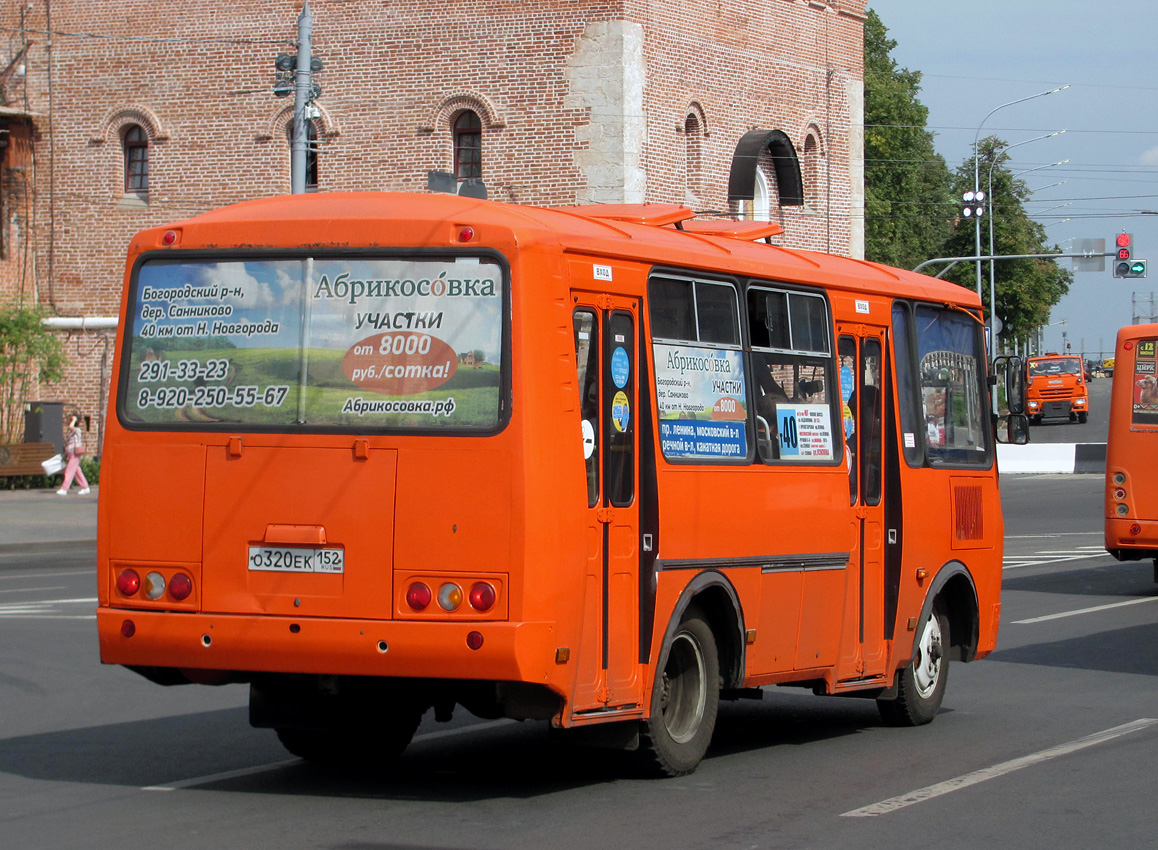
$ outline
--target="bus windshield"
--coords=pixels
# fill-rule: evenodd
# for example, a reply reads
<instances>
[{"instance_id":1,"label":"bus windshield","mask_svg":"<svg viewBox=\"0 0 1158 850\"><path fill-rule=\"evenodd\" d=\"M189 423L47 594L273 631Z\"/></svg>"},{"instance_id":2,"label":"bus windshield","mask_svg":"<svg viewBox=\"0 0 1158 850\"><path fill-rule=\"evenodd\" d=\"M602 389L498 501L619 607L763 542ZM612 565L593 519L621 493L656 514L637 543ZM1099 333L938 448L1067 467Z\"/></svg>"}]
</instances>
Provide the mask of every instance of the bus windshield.
<instances>
[{"instance_id":1,"label":"bus windshield","mask_svg":"<svg viewBox=\"0 0 1158 850\"><path fill-rule=\"evenodd\" d=\"M500 425L504 278L500 264L480 257L400 257L298 256L218 260L146 260L137 267L131 287L123 378L117 404L126 427L201 430L245 427L282 430L377 429L493 431Z\"/></svg>"}]
</instances>

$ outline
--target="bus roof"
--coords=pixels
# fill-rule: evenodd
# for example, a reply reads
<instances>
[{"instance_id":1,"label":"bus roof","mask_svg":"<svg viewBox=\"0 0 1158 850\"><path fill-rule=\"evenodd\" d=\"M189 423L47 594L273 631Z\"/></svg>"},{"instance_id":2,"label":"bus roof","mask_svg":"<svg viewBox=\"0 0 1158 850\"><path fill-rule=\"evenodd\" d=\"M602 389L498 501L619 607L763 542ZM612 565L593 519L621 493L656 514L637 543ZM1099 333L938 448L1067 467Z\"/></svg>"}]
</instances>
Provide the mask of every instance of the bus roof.
<instances>
[{"instance_id":1,"label":"bus roof","mask_svg":"<svg viewBox=\"0 0 1158 850\"><path fill-rule=\"evenodd\" d=\"M315 193L265 198L223 207L168 226L146 230L133 239L134 252L162 246L162 234L173 229L181 234L171 247L190 249L392 247L403 245L440 245L463 247L458 235L466 225L472 228L483 245L512 241L523 248L538 243L559 245L565 252L642 261L658 265L719 271L723 265L732 273L788 282L819 284L855 292L880 293L976 308L981 304L974 291L937 278L832 254L784 248L753 240L775 236L780 226L768 223L695 221L692 209L674 204L591 205L549 209L441 194L367 193ZM294 225L309 221L308 232ZM389 231L382 230L385 222L393 222Z\"/></svg>"}]
</instances>

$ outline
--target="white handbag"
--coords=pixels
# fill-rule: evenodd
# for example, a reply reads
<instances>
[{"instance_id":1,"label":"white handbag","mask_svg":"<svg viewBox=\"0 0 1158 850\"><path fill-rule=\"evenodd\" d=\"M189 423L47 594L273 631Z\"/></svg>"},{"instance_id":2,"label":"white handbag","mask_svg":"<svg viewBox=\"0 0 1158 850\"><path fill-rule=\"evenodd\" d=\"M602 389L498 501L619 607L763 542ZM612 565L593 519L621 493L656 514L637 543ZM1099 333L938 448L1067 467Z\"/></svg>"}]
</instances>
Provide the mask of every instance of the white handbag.
<instances>
[{"instance_id":1,"label":"white handbag","mask_svg":"<svg viewBox=\"0 0 1158 850\"><path fill-rule=\"evenodd\" d=\"M41 462L45 475L53 475L60 472L64 466L61 454L57 454Z\"/></svg>"}]
</instances>

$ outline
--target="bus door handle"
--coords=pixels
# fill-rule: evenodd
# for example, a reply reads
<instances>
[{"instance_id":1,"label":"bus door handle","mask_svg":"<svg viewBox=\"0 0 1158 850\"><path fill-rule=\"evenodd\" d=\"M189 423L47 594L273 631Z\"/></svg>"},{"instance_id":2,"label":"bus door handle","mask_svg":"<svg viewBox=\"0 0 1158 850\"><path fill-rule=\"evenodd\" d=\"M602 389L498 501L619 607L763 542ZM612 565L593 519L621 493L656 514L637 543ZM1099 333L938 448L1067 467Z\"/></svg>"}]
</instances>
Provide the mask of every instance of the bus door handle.
<instances>
[{"instance_id":1,"label":"bus door handle","mask_svg":"<svg viewBox=\"0 0 1158 850\"><path fill-rule=\"evenodd\" d=\"M855 512L856 517L861 520L867 519L868 515L867 507L863 505L857 505Z\"/></svg>"},{"instance_id":2,"label":"bus door handle","mask_svg":"<svg viewBox=\"0 0 1158 850\"><path fill-rule=\"evenodd\" d=\"M614 509L610 508L602 508L596 511L596 515L597 521L603 524L610 524L614 521L615 515Z\"/></svg>"}]
</instances>

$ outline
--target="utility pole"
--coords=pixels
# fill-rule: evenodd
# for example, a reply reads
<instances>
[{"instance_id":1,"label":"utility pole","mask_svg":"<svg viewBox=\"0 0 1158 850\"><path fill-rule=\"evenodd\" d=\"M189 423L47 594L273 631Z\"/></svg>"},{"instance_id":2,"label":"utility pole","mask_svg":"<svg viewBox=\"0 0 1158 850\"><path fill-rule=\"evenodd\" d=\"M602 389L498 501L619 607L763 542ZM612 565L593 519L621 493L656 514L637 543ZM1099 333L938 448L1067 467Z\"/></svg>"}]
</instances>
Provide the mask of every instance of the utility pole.
<instances>
[{"instance_id":1,"label":"utility pole","mask_svg":"<svg viewBox=\"0 0 1158 850\"><path fill-rule=\"evenodd\" d=\"M298 20L298 44L295 74L293 126L291 152L291 193L300 194L305 193L308 138L306 128L306 108L311 98L311 72L312 48L311 44L313 17L309 9L308 0L304 0L303 8Z\"/></svg>"}]
</instances>

